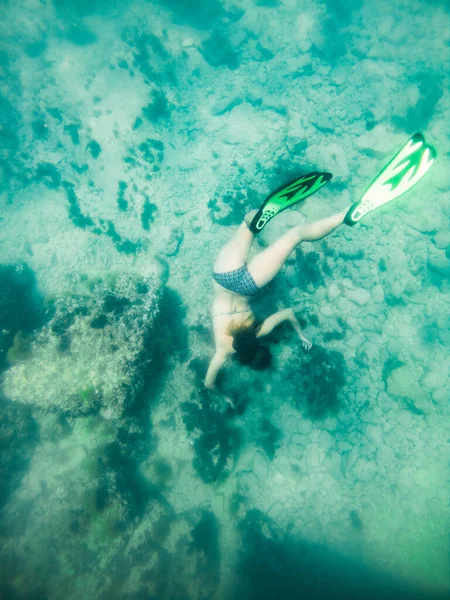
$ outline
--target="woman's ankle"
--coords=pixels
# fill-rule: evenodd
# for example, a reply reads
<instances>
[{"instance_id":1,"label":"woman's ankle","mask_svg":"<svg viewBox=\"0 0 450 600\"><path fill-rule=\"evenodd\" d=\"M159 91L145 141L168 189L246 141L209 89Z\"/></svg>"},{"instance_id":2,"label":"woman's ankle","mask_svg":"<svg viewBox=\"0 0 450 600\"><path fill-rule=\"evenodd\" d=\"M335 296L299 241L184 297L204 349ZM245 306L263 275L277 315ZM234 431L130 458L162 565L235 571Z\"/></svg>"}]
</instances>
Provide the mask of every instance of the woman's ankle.
<instances>
[{"instance_id":1,"label":"woman's ankle","mask_svg":"<svg viewBox=\"0 0 450 600\"><path fill-rule=\"evenodd\" d=\"M257 209L253 209L246 214L244 218L244 222L247 226L249 228L252 221L258 211Z\"/></svg>"}]
</instances>

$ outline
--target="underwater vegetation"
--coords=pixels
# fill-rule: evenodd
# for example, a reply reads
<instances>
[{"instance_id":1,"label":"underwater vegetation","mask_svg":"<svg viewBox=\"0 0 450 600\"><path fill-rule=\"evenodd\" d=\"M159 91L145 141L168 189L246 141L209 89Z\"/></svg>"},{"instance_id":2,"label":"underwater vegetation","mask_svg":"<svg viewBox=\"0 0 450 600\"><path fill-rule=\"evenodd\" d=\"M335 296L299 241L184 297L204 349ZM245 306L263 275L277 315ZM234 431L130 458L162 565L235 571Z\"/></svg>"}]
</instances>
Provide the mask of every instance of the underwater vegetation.
<instances>
[{"instance_id":1,"label":"underwater vegetation","mask_svg":"<svg viewBox=\"0 0 450 600\"><path fill-rule=\"evenodd\" d=\"M214 401L209 393L205 389L198 399L194 396L194 401L182 403L183 421L188 432L192 435L195 453L193 466L204 483L209 483L225 480L230 474L238 457L241 444L241 432L237 427L230 425L224 417L224 413Z\"/></svg>"},{"instance_id":2,"label":"underwater vegetation","mask_svg":"<svg viewBox=\"0 0 450 600\"><path fill-rule=\"evenodd\" d=\"M183 302L181 295L173 289L167 286L163 286L161 293L161 299L158 314L152 332L152 338L158 342L154 346L155 350L153 359L158 362L154 368L155 372L161 370L162 366L166 366L170 357L182 361L186 360L189 355L188 330L185 323L186 315L186 307Z\"/></svg>"},{"instance_id":3,"label":"underwater vegetation","mask_svg":"<svg viewBox=\"0 0 450 600\"><path fill-rule=\"evenodd\" d=\"M331 275L331 271L327 264L326 259L315 251L305 252L298 248L295 254L295 266L298 277L298 286L307 292L309 288L316 289L325 283L325 276Z\"/></svg>"},{"instance_id":4,"label":"underwater vegetation","mask_svg":"<svg viewBox=\"0 0 450 600\"><path fill-rule=\"evenodd\" d=\"M151 450L153 441L148 430L144 444L136 425L131 433L124 422L119 428L115 423L106 421L98 415L87 418L84 424L89 452L81 459L76 473L71 476L69 489L65 489L65 496L61 495L61 509L66 511L68 519L67 527L77 536L87 536L92 546L100 546L107 541L118 540L125 535L130 525L141 518L150 502L160 502L162 496L155 489L154 485L141 474L139 465Z\"/></svg>"},{"instance_id":5,"label":"underwater vegetation","mask_svg":"<svg viewBox=\"0 0 450 600\"><path fill-rule=\"evenodd\" d=\"M88 143L87 147L93 158L96 159L100 156L102 150L100 145L96 140L92 140Z\"/></svg>"},{"instance_id":6,"label":"underwater vegetation","mask_svg":"<svg viewBox=\"0 0 450 600\"><path fill-rule=\"evenodd\" d=\"M26 265L0 265L0 371L5 367L8 351L14 344L16 357L20 352L20 348L25 349L27 337L37 329L43 326L46 317L43 299L37 287L35 273Z\"/></svg>"},{"instance_id":7,"label":"underwater vegetation","mask_svg":"<svg viewBox=\"0 0 450 600\"><path fill-rule=\"evenodd\" d=\"M260 429L257 441L262 447L268 456L269 460L273 460L277 450L281 444L284 436L281 430L272 423L272 421L267 418L262 418L260 424Z\"/></svg>"},{"instance_id":8,"label":"underwater vegetation","mask_svg":"<svg viewBox=\"0 0 450 600\"><path fill-rule=\"evenodd\" d=\"M128 202L125 197L125 192L127 188L127 184L123 181L119 181L118 187L119 187L117 198L117 202L118 204L119 210L124 211L128 210Z\"/></svg>"},{"instance_id":9,"label":"underwater vegetation","mask_svg":"<svg viewBox=\"0 0 450 600\"><path fill-rule=\"evenodd\" d=\"M101 510L106 507L110 496L115 497L119 494L122 501L126 507L127 521L142 517L150 500L160 497L160 492L140 473L139 464L150 450L151 441L147 438L147 449L143 448L142 440L137 432L130 432L123 428L119 428L117 439L106 446L98 459L98 467L100 471L99 483L96 492L96 509Z\"/></svg>"},{"instance_id":10,"label":"underwater vegetation","mask_svg":"<svg viewBox=\"0 0 450 600\"><path fill-rule=\"evenodd\" d=\"M123 33L122 37L130 46L133 50L133 56L134 58L133 67L138 68L147 79L148 83L156 81L161 81L165 79L169 79L173 80L174 76L173 72L168 65L171 58L160 39L156 36L150 33L142 34L128 30ZM127 64L119 64L123 68L128 68ZM161 66L162 72L156 67Z\"/></svg>"},{"instance_id":11,"label":"underwater vegetation","mask_svg":"<svg viewBox=\"0 0 450 600\"><path fill-rule=\"evenodd\" d=\"M224 14L224 9L220 0L199 0L194 4L189 0L155 0L160 4L173 12L174 22L187 23L200 29L209 27Z\"/></svg>"},{"instance_id":12,"label":"underwater vegetation","mask_svg":"<svg viewBox=\"0 0 450 600\"><path fill-rule=\"evenodd\" d=\"M255 191L248 187L245 191L238 189L232 190L225 193L217 193L208 203L210 217L213 222L224 226L235 225L241 223L246 213L257 205L257 195Z\"/></svg>"},{"instance_id":13,"label":"underwater vegetation","mask_svg":"<svg viewBox=\"0 0 450 600\"><path fill-rule=\"evenodd\" d=\"M149 231L150 225L154 220L154 214L157 210L157 206L151 203L147 197L146 197L144 201L143 207L141 215L141 222L143 230Z\"/></svg>"},{"instance_id":14,"label":"underwater vegetation","mask_svg":"<svg viewBox=\"0 0 450 600\"><path fill-rule=\"evenodd\" d=\"M2 176L0 180L0 191L11 192L10 185L13 179L17 177L23 180L24 178L21 168L22 157L21 148L21 141L17 133L21 128L22 122L20 114L6 96L0 93L0 120L2 124L0 131L0 165ZM0 66L8 70L9 61L6 52L0 52Z\"/></svg>"},{"instance_id":15,"label":"underwater vegetation","mask_svg":"<svg viewBox=\"0 0 450 600\"><path fill-rule=\"evenodd\" d=\"M202 515L200 520L194 527L191 532L192 539L191 546L192 550L201 551L205 558L205 569L211 569L218 570L220 564L221 556L219 543L220 527L218 519L212 512L206 511L202 511Z\"/></svg>"},{"instance_id":16,"label":"underwater vegetation","mask_svg":"<svg viewBox=\"0 0 450 600\"><path fill-rule=\"evenodd\" d=\"M314 344L310 351L301 355L295 362L295 369L289 368L289 380L297 391L293 394L296 399L296 404L299 409L305 410L309 417L313 419L321 419L329 413L336 413L339 408L339 393L345 382L346 364L343 356L339 351L326 349Z\"/></svg>"},{"instance_id":17,"label":"underwater vegetation","mask_svg":"<svg viewBox=\"0 0 450 600\"><path fill-rule=\"evenodd\" d=\"M201 52L207 63L211 66L216 68L217 67L225 66L232 70L236 70L239 66L239 56L229 43L227 36L223 35L221 31L217 29L214 29L210 37L202 43Z\"/></svg>"},{"instance_id":18,"label":"underwater vegetation","mask_svg":"<svg viewBox=\"0 0 450 600\"><path fill-rule=\"evenodd\" d=\"M64 180L61 184L65 191L69 205L69 218L76 227L89 230L96 235L105 235L111 239L116 249L120 252L127 254L135 254L141 247L141 242L133 242L127 239L123 239L121 235L117 232L113 222L99 219L98 226L90 216L84 214L81 210L79 200L75 191L75 185ZM51 188L60 186L59 181L54 186L52 182L46 186Z\"/></svg>"},{"instance_id":19,"label":"underwater vegetation","mask_svg":"<svg viewBox=\"0 0 450 600\"><path fill-rule=\"evenodd\" d=\"M7 501L12 492L20 485L23 476L27 470L29 461L39 440L39 428L32 416L30 408L18 403L13 403L0 393L0 510Z\"/></svg>"}]
</instances>

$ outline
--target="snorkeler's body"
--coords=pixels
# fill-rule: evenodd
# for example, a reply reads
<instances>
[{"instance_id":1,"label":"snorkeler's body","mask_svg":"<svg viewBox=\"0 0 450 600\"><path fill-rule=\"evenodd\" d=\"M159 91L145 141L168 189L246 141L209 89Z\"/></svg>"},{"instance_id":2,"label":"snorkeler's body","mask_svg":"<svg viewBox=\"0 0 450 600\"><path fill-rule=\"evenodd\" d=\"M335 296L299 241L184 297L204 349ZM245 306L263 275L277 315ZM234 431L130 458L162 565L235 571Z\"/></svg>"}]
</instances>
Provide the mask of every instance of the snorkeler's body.
<instances>
[{"instance_id":1,"label":"snorkeler's body","mask_svg":"<svg viewBox=\"0 0 450 600\"><path fill-rule=\"evenodd\" d=\"M240 329L245 323L254 324L255 320L250 304L251 297L268 284L280 270L291 253L303 241L313 241L323 238L343 223L346 211L311 224L293 227L275 242L256 256L247 264L247 260L255 235L248 227L257 211L250 211L232 238L220 251L214 265L214 299L212 309L212 317L216 351L205 378L205 386L211 389L215 387L215 380L218 372L229 357L236 352L232 332ZM304 335L293 310L289 308L273 314L255 328L255 338L259 339L268 334L285 320L291 322L306 350L311 349L311 343ZM239 292L248 291L247 295ZM218 278L223 284L217 283Z\"/></svg>"},{"instance_id":2,"label":"snorkeler's body","mask_svg":"<svg viewBox=\"0 0 450 600\"><path fill-rule=\"evenodd\" d=\"M292 227L276 241L247 263L248 256L256 234L264 228L268 221L281 211L303 200L326 184L332 178L329 173L314 172L303 176L277 189L268 196L258 211L249 212L231 240L221 249L214 265L214 298L212 310L213 326L216 350L205 377L205 386L213 390L218 372L230 355L236 353L240 362L258 370L270 365L270 352L257 341L284 321L289 320L297 332L306 350L311 349L311 344L303 333L293 310L289 308L273 314L260 324L255 321L249 300L274 278L296 247L304 241L317 241L327 236L344 223L352 226L370 212L403 194L420 180L431 166L435 158L435 150L426 143L421 134L414 134L372 182L361 199L347 209L327 218L308 224Z\"/></svg>"}]
</instances>

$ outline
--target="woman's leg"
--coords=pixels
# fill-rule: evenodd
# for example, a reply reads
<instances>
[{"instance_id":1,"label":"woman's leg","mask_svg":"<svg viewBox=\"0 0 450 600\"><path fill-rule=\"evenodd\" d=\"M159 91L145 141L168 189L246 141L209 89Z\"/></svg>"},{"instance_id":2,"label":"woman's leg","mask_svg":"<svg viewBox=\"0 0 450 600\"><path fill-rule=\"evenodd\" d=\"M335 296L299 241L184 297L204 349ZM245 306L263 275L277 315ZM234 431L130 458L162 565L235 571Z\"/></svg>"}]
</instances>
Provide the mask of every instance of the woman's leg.
<instances>
[{"instance_id":1,"label":"woman's leg","mask_svg":"<svg viewBox=\"0 0 450 600\"><path fill-rule=\"evenodd\" d=\"M301 225L292 228L275 242L252 259L248 266L249 271L253 277L258 287L264 287L272 280L282 267L293 250L303 241L315 241L324 238L342 224L348 209L330 217L309 224Z\"/></svg>"},{"instance_id":2,"label":"woman's leg","mask_svg":"<svg viewBox=\"0 0 450 600\"><path fill-rule=\"evenodd\" d=\"M214 265L214 272L221 273L237 269L243 266L247 260L250 249L254 240L255 236L250 230L248 226L257 211L255 210L248 213L236 232L231 239L219 252Z\"/></svg>"}]
</instances>

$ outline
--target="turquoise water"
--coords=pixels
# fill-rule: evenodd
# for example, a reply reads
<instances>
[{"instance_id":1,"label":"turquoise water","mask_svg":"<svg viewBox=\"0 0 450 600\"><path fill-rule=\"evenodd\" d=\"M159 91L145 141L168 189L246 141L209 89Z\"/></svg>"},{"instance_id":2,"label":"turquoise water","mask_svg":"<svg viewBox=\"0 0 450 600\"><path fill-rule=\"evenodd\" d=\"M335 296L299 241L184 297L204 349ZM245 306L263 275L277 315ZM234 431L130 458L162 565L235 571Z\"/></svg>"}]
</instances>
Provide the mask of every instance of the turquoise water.
<instances>
[{"instance_id":1,"label":"turquoise water","mask_svg":"<svg viewBox=\"0 0 450 600\"><path fill-rule=\"evenodd\" d=\"M2 0L0 14L0 597L7 599L260 600L439 599L449 592L448 489L450 292L449 4L438 0L418 1L190 0ZM203 380L213 349L210 313L213 258L249 209L257 207L271 190L302 173L318 169L333 172L332 182L298 208L277 216L258 237L255 253L294 225L326 217L356 201L372 179L414 131L421 131L439 153L431 172L408 194L375 212L354 228L342 227L323 241L302 244L273 283L253 303L260 318L292 305L314 347L306 354L291 328L282 326L272 335L273 367L258 373L231 362L222 371L217 394L204 389Z\"/></svg>"}]
</instances>

